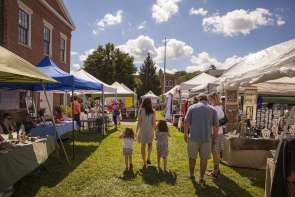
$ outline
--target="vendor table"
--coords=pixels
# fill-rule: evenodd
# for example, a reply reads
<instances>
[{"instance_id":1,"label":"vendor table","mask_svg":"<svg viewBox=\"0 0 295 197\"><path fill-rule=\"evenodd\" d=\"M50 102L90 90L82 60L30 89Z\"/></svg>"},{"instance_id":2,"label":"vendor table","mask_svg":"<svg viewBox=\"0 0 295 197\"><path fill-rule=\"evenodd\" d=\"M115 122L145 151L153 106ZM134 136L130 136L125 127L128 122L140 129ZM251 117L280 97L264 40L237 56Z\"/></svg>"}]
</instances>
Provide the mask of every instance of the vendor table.
<instances>
[{"instance_id":1,"label":"vendor table","mask_svg":"<svg viewBox=\"0 0 295 197\"><path fill-rule=\"evenodd\" d=\"M275 168L275 164L273 159L272 158L268 158L267 160L266 171L265 188L265 197L270 197L271 189L272 184L274 175Z\"/></svg>"},{"instance_id":2,"label":"vendor table","mask_svg":"<svg viewBox=\"0 0 295 197\"><path fill-rule=\"evenodd\" d=\"M43 137L48 135L53 136L55 136L55 131L52 123L48 125L41 125L31 129L31 135L34 136L41 136ZM60 123L56 123L56 127L58 135L60 136L64 135L64 134L72 131L73 129L72 121L67 121Z\"/></svg>"},{"instance_id":3,"label":"vendor table","mask_svg":"<svg viewBox=\"0 0 295 197\"><path fill-rule=\"evenodd\" d=\"M49 156L55 149L55 141L53 137L49 136L46 138L40 139L40 140L29 144L21 145L17 145L17 147L10 151L4 153L0 153L0 192L11 186L23 177L31 172L39 166L46 161Z\"/></svg>"},{"instance_id":4,"label":"vendor table","mask_svg":"<svg viewBox=\"0 0 295 197\"><path fill-rule=\"evenodd\" d=\"M256 169L264 169L266 168L267 158L272 158L271 149L276 149L276 144L277 146L278 141L270 139L269 140L263 139L240 138L236 137L226 136L225 135L224 142L223 162L230 166L241 167L251 168ZM269 148L263 149L255 148L255 143L257 147L262 146L264 146L261 144L267 144L265 145ZM244 143L245 147L241 147Z\"/></svg>"}]
</instances>

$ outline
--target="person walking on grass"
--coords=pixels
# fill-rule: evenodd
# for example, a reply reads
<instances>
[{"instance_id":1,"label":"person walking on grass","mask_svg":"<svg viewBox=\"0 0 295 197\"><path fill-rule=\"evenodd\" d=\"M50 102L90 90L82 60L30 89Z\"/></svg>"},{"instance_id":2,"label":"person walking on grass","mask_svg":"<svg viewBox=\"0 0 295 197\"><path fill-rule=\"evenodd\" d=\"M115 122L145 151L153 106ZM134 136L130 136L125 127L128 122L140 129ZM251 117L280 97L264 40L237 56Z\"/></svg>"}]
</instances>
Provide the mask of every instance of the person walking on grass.
<instances>
[{"instance_id":1,"label":"person walking on grass","mask_svg":"<svg viewBox=\"0 0 295 197\"><path fill-rule=\"evenodd\" d=\"M208 100L207 95L201 94L199 97L199 102L190 106L187 113L185 117L185 126L184 139L187 144L187 148L189 161L189 167L190 179L195 182L195 177L194 173L195 169L197 155L199 154L200 158L200 173L199 184L205 184L204 178L207 167L207 162L210 157L211 149L211 141L216 139L218 132L218 123L217 112L208 104ZM188 135L188 128L190 132Z\"/></svg>"},{"instance_id":2,"label":"person walking on grass","mask_svg":"<svg viewBox=\"0 0 295 197\"><path fill-rule=\"evenodd\" d=\"M132 128L126 128L122 134L120 136L121 139L123 139L123 153L125 160L125 171L132 171L133 169L132 158L133 146L133 142L135 137L134 132Z\"/></svg>"},{"instance_id":3,"label":"person walking on grass","mask_svg":"<svg viewBox=\"0 0 295 197\"><path fill-rule=\"evenodd\" d=\"M209 172L208 175L216 178L220 173L219 165L220 161L220 154L224 149L223 138L223 131L222 122L224 122L225 115L223 109L223 107L220 101L220 99L217 93L213 93L209 95L209 102L213 107L216 111L217 113L219 124L218 130L218 134L216 137L215 141L212 141L212 152L214 167L214 169Z\"/></svg>"},{"instance_id":4,"label":"person walking on grass","mask_svg":"<svg viewBox=\"0 0 295 197\"><path fill-rule=\"evenodd\" d=\"M167 172L167 166L168 148L168 140L169 134L168 129L169 131L167 124L165 120L160 120L158 123L156 131L157 150L157 155L158 169L159 171L163 170L161 168L160 162L161 164L161 158L163 159L164 167L164 172Z\"/></svg>"},{"instance_id":5,"label":"person walking on grass","mask_svg":"<svg viewBox=\"0 0 295 197\"><path fill-rule=\"evenodd\" d=\"M138 135L138 140L141 145L141 151L143 163L143 169L147 168L147 164L151 164L150 158L152 150L152 144L154 137L154 130L156 126L156 114L153 108L152 103L150 98L145 98L143 101L139 110L137 123L136 132ZM146 152L146 148L147 146L147 150Z\"/></svg>"}]
</instances>

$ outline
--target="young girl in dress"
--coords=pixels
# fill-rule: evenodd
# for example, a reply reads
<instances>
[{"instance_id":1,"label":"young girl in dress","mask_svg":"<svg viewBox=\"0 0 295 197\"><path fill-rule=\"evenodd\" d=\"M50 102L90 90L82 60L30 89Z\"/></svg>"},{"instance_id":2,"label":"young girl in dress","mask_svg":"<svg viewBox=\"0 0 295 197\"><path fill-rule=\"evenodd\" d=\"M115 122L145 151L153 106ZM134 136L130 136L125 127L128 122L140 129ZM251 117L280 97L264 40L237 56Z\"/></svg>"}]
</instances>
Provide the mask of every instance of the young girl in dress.
<instances>
[{"instance_id":1,"label":"young girl in dress","mask_svg":"<svg viewBox=\"0 0 295 197\"><path fill-rule=\"evenodd\" d=\"M157 149L157 153L158 169L160 172L161 168L161 158L163 159L164 167L164 171L167 172L167 165L168 147L168 139L169 135L168 128L166 121L162 120L161 119L158 123L156 131Z\"/></svg>"},{"instance_id":2,"label":"young girl in dress","mask_svg":"<svg viewBox=\"0 0 295 197\"><path fill-rule=\"evenodd\" d=\"M122 134L121 134L120 138L124 139L123 140L123 154L125 158L125 164L126 166L125 171L131 170L133 169L132 158L133 146L133 142L135 137L134 132L132 128L126 128Z\"/></svg>"}]
</instances>

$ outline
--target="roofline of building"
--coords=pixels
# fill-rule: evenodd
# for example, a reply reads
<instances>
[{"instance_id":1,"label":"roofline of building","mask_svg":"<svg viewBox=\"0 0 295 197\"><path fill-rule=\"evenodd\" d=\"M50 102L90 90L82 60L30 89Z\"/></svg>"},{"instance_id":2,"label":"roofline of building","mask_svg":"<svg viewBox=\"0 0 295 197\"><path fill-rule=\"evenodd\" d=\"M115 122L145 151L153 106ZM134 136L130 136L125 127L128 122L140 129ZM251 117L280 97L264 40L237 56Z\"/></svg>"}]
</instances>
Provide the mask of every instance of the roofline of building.
<instances>
[{"instance_id":1,"label":"roofline of building","mask_svg":"<svg viewBox=\"0 0 295 197\"><path fill-rule=\"evenodd\" d=\"M57 0L58 3L62 9L66 16L70 21L70 23L62 16L51 6L45 1L47 0L39 0L43 5L57 17L73 31L74 31L76 27L75 26L66 8L65 7L63 2L61 1L63 0Z\"/></svg>"}]
</instances>

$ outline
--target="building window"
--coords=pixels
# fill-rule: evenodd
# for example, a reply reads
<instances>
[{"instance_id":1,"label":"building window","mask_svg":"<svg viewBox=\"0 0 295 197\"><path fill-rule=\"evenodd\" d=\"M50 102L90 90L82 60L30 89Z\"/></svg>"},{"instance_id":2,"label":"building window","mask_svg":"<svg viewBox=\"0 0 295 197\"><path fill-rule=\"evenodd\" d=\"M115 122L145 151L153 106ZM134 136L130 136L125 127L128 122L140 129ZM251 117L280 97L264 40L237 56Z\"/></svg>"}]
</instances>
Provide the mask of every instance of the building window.
<instances>
[{"instance_id":1,"label":"building window","mask_svg":"<svg viewBox=\"0 0 295 197\"><path fill-rule=\"evenodd\" d=\"M51 37L51 33L50 29L45 26L44 25L43 34L43 51L45 55L50 55L50 49L51 41L50 43Z\"/></svg>"},{"instance_id":2,"label":"building window","mask_svg":"<svg viewBox=\"0 0 295 197\"><path fill-rule=\"evenodd\" d=\"M53 26L49 23L47 21L43 20L44 27L43 28L43 51L44 55L51 56L52 54L52 36Z\"/></svg>"},{"instance_id":3,"label":"building window","mask_svg":"<svg viewBox=\"0 0 295 197\"><path fill-rule=\"evenodd\" d=\"M19 28L18 39L19 43L26 45L30 44L29 43L29 27L30 23L29 18L30 17L28 13L21 9L19 9Z\"/></svg>"},{"instance_id":4,"label":"building window","mask_svg":"<svg viewBox=\"0 0 295 197\"><path fill-rule=\"evenodd\" d=\"M25 5L22 1L18 1L19 8L18 13L18 43L19 43L26 46L31 47L31 20L33 12L30 8Z\"/></svg>"},{"instance_id":5,"label":"building window","mask_svg":"<svg viewBox=\"0 0 295 197\"><path fill-rule=\"evenodd\" d=\"M62 62L65 62L65 52L66 48L65 50L66 43L65 39L61 38L60 41L60 57Z\"/></svg>"},{"instance_id":6,"label":"building window","mask_svg":"<svg viewBox=\"0 0 295 197\"><path fill-rule=\"evenodd\" d=\"M65 63L66 63L67 51L67 36L65 34L61 33L60 34L60 60Z\"/></svg>"}]
</instances>

